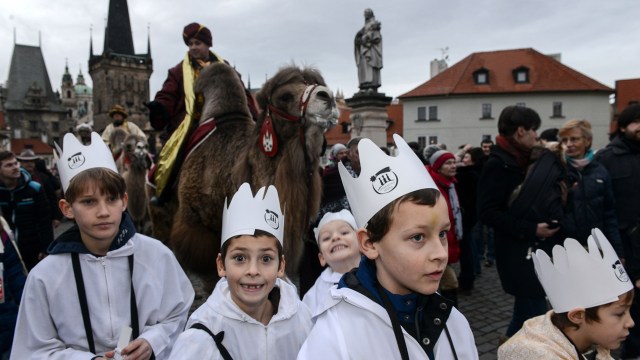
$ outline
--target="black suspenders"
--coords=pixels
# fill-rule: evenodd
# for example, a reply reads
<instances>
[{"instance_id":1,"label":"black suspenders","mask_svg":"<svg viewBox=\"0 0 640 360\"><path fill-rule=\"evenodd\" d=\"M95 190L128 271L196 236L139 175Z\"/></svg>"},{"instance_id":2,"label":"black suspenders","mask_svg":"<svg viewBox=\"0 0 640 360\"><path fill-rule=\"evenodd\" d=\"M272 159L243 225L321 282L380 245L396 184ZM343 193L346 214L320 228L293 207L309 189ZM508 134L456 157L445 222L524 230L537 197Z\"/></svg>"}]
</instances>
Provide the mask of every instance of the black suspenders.
<instances>
[{"instance_id":1,"label":"black suspenders","mask_svg":"<svg viewBox=\"0 0 640 360\"><path fill-rule=\"evenodd\" d=\"M227 350L222 343L224 336L224 331L220 331L219 333L214 335L206 326L200 323L196 323L191 326L191 328L202 330L206 332L211 336L215 343L221 355L224 360L233 360L230 354Z\"/></svg>"},{"instance_id":2,"label":"black suspenders","mask_svg":"<svg viewBox=\"0 0 640 360\"><path fill-rule=\"evenodd\" d=\"M87 338L89 349L91 353L95 354L95 344L93 336L85 288L78 253L72 253L71 255L75 280L83 319L84 326ZM133 254L128 257L131 280L131 299L130 303L131 309L131 323L133 340L139 336L139 324L137 307L135 294L133 284L133 276L134 258Z\"/></svg>"}]
</instances>

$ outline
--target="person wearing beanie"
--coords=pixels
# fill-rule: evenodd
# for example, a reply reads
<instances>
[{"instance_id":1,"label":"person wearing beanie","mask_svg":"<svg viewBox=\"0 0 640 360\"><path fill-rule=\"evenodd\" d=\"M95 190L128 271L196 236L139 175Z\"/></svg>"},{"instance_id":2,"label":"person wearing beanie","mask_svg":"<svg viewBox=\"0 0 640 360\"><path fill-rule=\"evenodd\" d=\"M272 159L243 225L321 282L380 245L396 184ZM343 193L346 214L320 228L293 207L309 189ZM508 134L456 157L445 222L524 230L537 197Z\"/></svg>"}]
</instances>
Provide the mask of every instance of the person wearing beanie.
<instances>
[{"instance_id":1,"label":"person wearing beanie","mask_svg":"<svg viewBox=\"0 0 640 360\"><path fill-rule=\"evenodd\" d=\"M640 192L636 191L640 172L640 104L631 104L619 114L617 123L618 127L610 143L603 149L596 152L595 160L604 166L610 174L615 202L615 214L617 218L619 235L623 245L626 268L629 276L635 285L636 299L639 299L640 277L640 205ZM640 327L631 329L629 336L622 346L622 352L623 358L632 358L640 356ZM635 322L640 321L640 305L638 301L634 301L631 310L631 314Z\"/></svg>"},{"instance_id":2,"label":"person wearing beanie","mask_svg":"<svg viewBox=\"0 0 640 360\"><path fill-rule=\"evenodd\" d=\"M156 195L152 200L152 204L159 205L163 202L164 189L172 187L169 183L171 174L177 172L182 162L178 153L183 142L189 137L193 122L198 121L199 114L198 109L203 99L197 99L194 89L194 85L202 69L214 62L229 63L209 49L213 45L211 31L205 26L198 23L190 23L183 28L182 35L183 39L188 48L184 59L168 71L168 75L160 91L156 93L154 100L146 104L149 109L149 118L151 126L156 130L161 131L160 139L163 145L169 141L173 142L169 153L160 152L158 161L164 169L157 171L156 167L151 169L148 179L152 184L164 184L156 188ZM245 93L250 113L256 119L258 111L252 96L247 89ZM193 114L187 113L186 108L194 109ZM162 174L162 179L156 178L156 174Z\"/></svg>"},{"instance_id":3,"label":"person wearing beanie","mask_svg":"<svg viewBox=\"0 0 640 360\"><path fill-rule=\"evenodd\" d=\"M456 173L456 158L454 154L445 150L439 150L430 156L427 169L447 203L448 207L448 213L451 226L447 232L449 261L440 284L440 291L442 295L457 303L458 280L454 270L450 265L459 261L460 255L460 247L459 243L462 239L463 235L462 222L462 213L455 186L456 181L455 177Z\"/></svg>"}]
</instances>

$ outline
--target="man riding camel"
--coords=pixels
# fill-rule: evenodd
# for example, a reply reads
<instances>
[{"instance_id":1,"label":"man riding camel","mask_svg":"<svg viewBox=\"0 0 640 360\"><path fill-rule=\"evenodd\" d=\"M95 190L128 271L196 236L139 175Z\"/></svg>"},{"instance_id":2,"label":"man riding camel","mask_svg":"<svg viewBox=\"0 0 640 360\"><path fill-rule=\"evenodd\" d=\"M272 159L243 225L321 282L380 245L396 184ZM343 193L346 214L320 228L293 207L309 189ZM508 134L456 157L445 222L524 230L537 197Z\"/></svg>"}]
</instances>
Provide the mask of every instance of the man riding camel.
<instances>
[{"instance_id":1,"label":"man riding camel","mask_svg":"<svg viewBox=\"0 0 640 360\"><path fill-rule=\"evenodd\" d=\"M109 144L111 134L113 133L114 129L119 128L124 129L128 134L132 134L141 136L146 138L146 134L133 122L126 121L128 114L124 107L120 105L114 105L112 109L109 111L109 115L112 119L112 123L108 124L104 130L101 136L105 143Z\"/></svg>"},{"instance_id":2,"label":"man riding camel","mask_svg":"<svg viewBox=\"0 0 640 360\"><path fill-rule=\"evenodd\" d=\"M194 93L194 85L202 69L214 62L224 62L228 64L224 59L210 50L212 43L211 31L206 27L196 22L186 25L183 31L183 40L189 49L183 61L179 63L168 71L168 76L161 89L156 95L154 100L147 104L150 111L150 122L153 129L164 131L160 136L163 145L157 166L153 168L149 175L149 182L156 185L156 194L151 200L153 204L160 205L168 198L165 190L172 188L184 156L185 142L197 125L199 120L199 110L202 104L202 98ZM250 111L255 120L257 116L257 108L250 93L246 91Z\"/></svg>"}]
</instances>

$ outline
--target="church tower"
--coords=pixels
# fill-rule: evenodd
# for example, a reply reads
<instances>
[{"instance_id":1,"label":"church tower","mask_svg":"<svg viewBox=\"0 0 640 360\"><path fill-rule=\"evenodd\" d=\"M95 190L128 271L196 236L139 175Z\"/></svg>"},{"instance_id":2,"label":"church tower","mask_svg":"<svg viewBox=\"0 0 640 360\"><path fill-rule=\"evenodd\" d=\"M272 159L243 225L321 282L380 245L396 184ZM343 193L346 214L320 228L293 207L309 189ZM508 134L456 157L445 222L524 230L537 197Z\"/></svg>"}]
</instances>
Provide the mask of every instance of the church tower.
<instances>
[{"instance_id":1,"label":"church tower","mask_svg":"<svg viewBox=\"0 0 640 360\"><path fill-rule=\"evenodd\" d=\"M62 105L68 108L75 107L75 94L73 80L68 68L68 62L65 66L65 71L62 78L61 89L61 97ZM71 117L72 113L69 113L69 117Z\"/></svg>"},{"instance_id":2,"label":"church tower","mask_svg":"<svg viewBox=\"0 0 640 360\"><path fill-rule=\"evenodd\" d=\"M113 105L119 104L125 107L129 114L128 120L136 123L143 129L147 127L148 117L148 111L144 103L150 100L149 87L149 79L153 71L153 66L150 51L150 45L147 43L147 54L135 54L128 9L127 0L110 0L108 14L107 26L105 30L104 47L101 55L93 55L92 38L90 45L89 72L93 82L93 103L94 129L101 132L110 121L108 114Z\"/></svg>"}]
</instances>

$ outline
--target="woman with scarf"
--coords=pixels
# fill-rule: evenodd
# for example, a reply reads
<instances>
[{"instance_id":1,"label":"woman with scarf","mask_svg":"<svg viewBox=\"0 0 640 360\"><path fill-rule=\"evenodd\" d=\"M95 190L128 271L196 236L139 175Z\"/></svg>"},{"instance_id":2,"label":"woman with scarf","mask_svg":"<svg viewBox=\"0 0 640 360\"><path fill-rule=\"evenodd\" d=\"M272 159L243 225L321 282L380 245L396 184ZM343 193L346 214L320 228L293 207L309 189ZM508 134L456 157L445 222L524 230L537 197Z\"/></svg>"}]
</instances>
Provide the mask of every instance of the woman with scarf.
<instances>
[{"instance_id":1,"label":"woman with scarf","mask_svg":"<svg viewBox=\"0 0 640 360\"><path fill-rule=\"evenodd\" d=\"M573 119L565 123L559 131L559 138L562 145L570 177L567 212L563 225L563 231L566 236L576 239L586 246L586 240L592 228L596 227L602 230L611 243L619 257L623 256L621 242L615 210L615 203L611 178L605 167L594 160L594 153L591 148L592 140L592 129L589 121Z\"/></svg>"},{"instance_id":2,"label":"woman with scarf","mask_svg":"<svg viewBox=\"0 0 640 360\"><path fill-rule=\"evenodd\" d=\"M451 224L449 231L447 232L448 248L448 264L441 281L439 291L441 295L450 299L457 305L458 280L454 271L450 264L458 262L460 257L460 247L459 242L463 240L462 212L458 198L455 185L456 181L456 158L454 154L445 150L439 150L429 157L429 164L427 169L447 203L449 211L449 220Z\"/></svg>"},{"instance_id":3,"label":"woman with scarf","mask_svg":"<svg viewBox=\"0 0 640 360\"><path fill-rule=\"evenodd\" d=\"M534 251L532 244L541 244L546 250L551 251L551 247L558 241L558 230L543 216L522 216L509 206L510 198L515 189L523 183L530 161L531 151L537 140L537 130L541 124L541 119L534 110L521 106L508 106L502 112L498 121L498 135L478 182L478 212L481 222L495 229L496 263L503 290L515 297L512 319L507 330L506 337L510 337L518 331L527 319L544 314L547 309L544 290L537 279L529 252Z\"/></svg>"}]
</instances>

